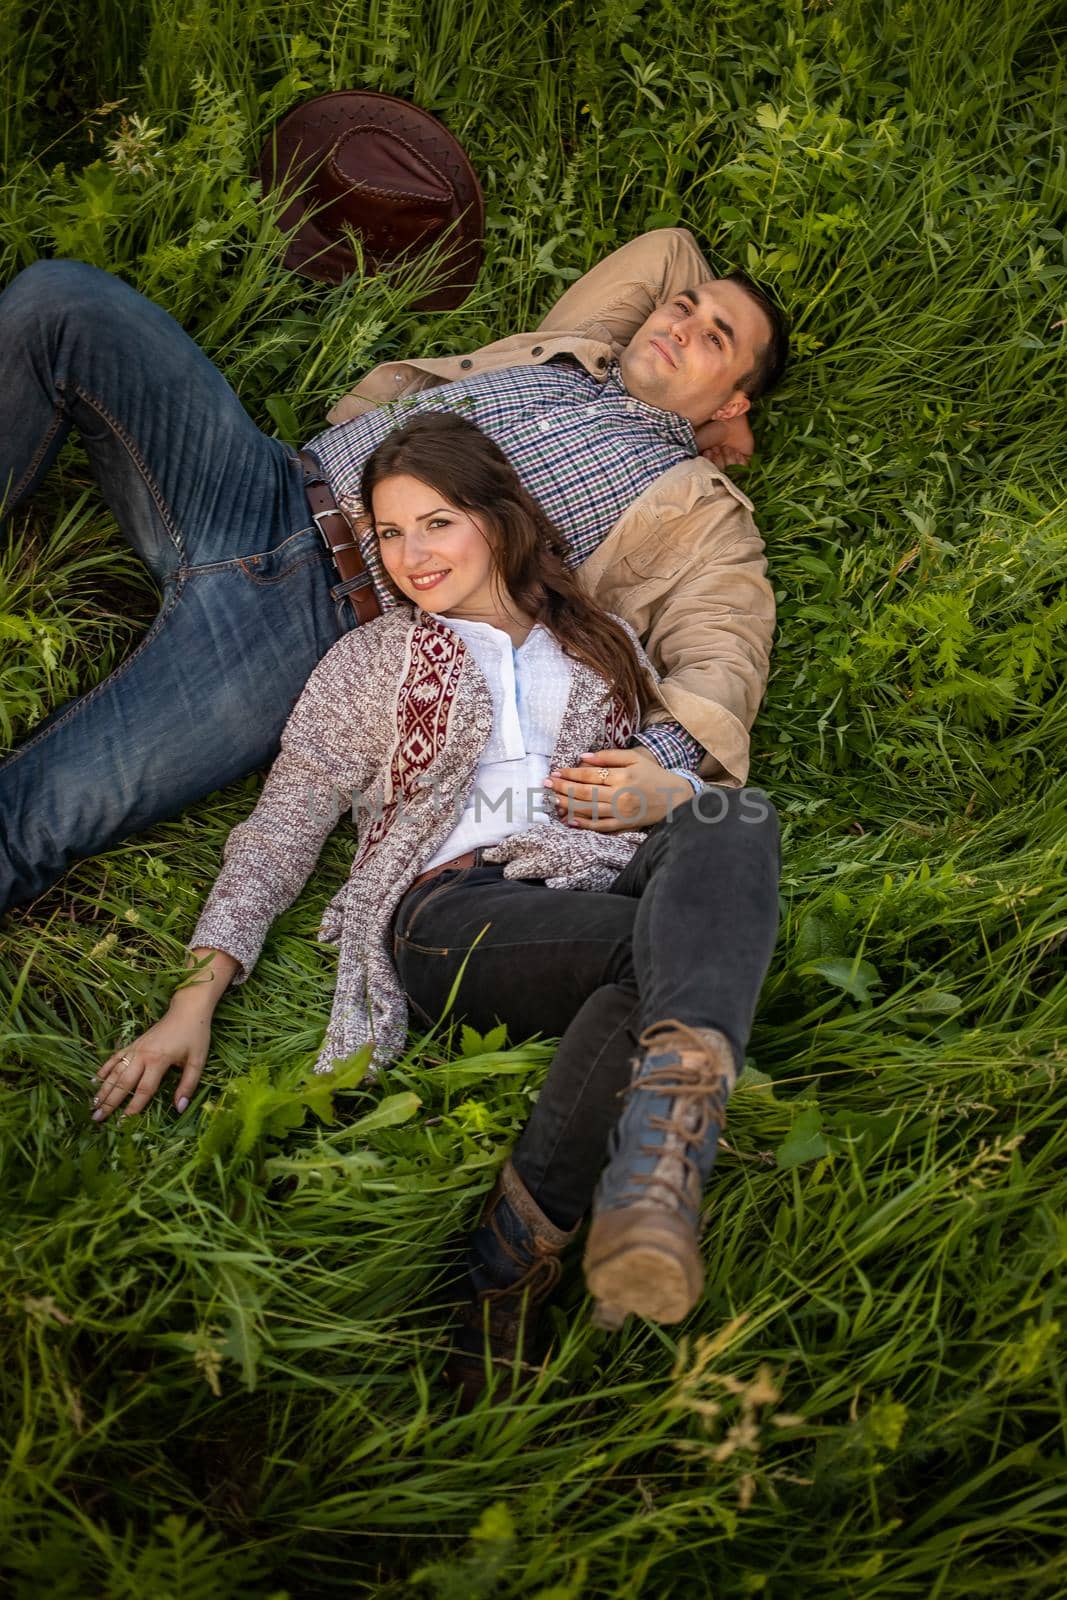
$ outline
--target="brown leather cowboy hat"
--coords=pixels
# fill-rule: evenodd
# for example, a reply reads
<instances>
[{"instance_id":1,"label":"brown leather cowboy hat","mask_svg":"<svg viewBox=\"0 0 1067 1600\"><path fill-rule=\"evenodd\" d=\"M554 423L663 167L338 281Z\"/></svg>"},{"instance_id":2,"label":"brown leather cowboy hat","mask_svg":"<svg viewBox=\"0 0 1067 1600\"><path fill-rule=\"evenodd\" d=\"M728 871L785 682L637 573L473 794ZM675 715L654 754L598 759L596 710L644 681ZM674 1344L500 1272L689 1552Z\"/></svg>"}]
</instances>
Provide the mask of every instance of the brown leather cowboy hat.
<instances>
[{"instance_id":1,"label":"brown leather cowboy hat","mask_svg":"<svg viewBox=\"0 0 1067 1600\"><path fill-rule=\"evenodd\" d=\"M435 117L415 105L378 92L342 90L318 96L282 116L263 146L256 169L266 192L278 186L292 198L278 220L282 230L301 222L284 255L285 266L317 280L338 283L356 268L356 257L341 230L346 223L361 236L366 264L372 269L419 253L440 240L447 254L437 288L418 302L417 309L451 309L462 303L474 285L482 259L484 205L479 181L461 145Z\"/></svg>"}]
</instances>

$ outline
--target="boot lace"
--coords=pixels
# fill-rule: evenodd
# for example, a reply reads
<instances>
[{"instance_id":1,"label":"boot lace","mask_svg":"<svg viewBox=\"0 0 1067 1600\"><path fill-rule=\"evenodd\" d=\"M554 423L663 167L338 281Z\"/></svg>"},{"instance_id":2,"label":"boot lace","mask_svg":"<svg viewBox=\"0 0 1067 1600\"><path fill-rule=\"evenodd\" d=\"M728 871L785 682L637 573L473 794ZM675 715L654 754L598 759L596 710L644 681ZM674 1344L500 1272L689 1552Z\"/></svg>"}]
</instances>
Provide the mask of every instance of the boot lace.
<instances>
[{"instance_id":1,"label":"boot lace","mask_svg":"<svg viewBox=\"0 0 1067 1600\"><path fill-rule=\"evenodd\" d=\"M661 1172L633 1173L630 1181L646 1186L654 1184L670 1192L682 1208L698 1203L702 1188L701 1175L688 1146L702 1144L712 1124L720 1134L726 1123L726 1106L733 1079L732 1063L726 1068L697 1030L678 1022L656 1023L643 1032L638 1042L652 1053L674 1048L683 1057L680 1062L651 1068L636 1075L625 1095L640 1091L673 1097L672 1111L668 1116L649 1115L648 1127L667 1136L661 1144L640 1143L639 1151L660 1163L665 1155L678 1162L681 1168L680 1180ZM692 1060L693 1051L699 1052L700 1060Z\"/></svg>"},{"instance_id":2,"label":"boot lace","mask_svg":"<svg viewBox=\"0 0 1067 1600\"><path fill-rule=\"evenodd\" d=\"M488 1220L494 1236L507 1258L521 1269L519 1277L510 1284L483 1292L481 1299L499 1303L513 1296L521 1297L528 1292L530 1304L536 1304L553 1290L561 1277L562 1265L558 1253L538 1239L533 1240L533 1260L528 1259L526 1253L520 1253L501 1230L495 1210Z\"/></svg>"}]
</instances>

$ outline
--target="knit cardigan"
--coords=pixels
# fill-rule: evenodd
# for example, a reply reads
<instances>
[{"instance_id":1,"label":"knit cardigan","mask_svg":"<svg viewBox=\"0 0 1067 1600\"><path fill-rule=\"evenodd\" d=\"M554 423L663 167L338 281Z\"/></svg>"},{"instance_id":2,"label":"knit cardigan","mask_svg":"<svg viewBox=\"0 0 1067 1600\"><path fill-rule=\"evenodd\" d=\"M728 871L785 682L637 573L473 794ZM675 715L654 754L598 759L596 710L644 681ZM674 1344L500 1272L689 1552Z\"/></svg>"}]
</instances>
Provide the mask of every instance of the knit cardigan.
<instances>
[{"instance_id":1,"label":"knit cardigan","mask_svg":"<svg viewBox=\"0 0 1067 1600\"><path fill-rule=\"evenodd\" d=\"M278 753L252 815L231 830L223 848L223 864L187 947L224 950L240 964L231 982L243 983L257 960L270 924L297 899L327 839L346 811L356 823L357 842L348 879L326 908L317 938L338 945L337 985L325 1039L314 1070L323 1073L370 1041L372 1071L404 1051L408 1027L407 1002L393 960L391 926L394 912L413 879L449 835L475 783L480 757L493 728L490 688L473 655L445 620L417 608L399 607L344 635L316 665L286 724ZM645 836L639 829L608 833L569 828L553 817L484 850L483 859L505 864L505 877L544 880L551 888L606 889ZM552 763L555 768L576 765L582 751L625 746L636 725L597 673L576 659Z\"/></svg>"}]
</instances>

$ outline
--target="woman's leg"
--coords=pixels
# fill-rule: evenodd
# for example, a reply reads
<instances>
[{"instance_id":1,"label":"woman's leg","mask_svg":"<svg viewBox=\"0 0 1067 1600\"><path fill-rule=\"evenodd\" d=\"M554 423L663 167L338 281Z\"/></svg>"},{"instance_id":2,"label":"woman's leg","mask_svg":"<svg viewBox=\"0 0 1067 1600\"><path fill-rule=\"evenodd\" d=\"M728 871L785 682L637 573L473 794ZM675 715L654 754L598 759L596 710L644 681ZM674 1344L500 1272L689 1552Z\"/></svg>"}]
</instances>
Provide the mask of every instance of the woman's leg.
<instances>
[{"instance_id":1,"label":"woman's leg","mask_svg":"<svg viewBox=\"0 0 1067 1600\"><path fill-rule=\"evenodd\" d=\"M743 1052L777 921L778 828L770 803L745 806L733 795L702 818L695 801L651 832L609 894L573 893L504 879L501 866L485 866L440 876L408 894L397 911L393 951L408 998L428 1023L441 1013L460 965L467 962L454 1007L482 1030L502 1019L515 1038L538 1032L563 1035L537 1104L466 1245L464 1286L445 1375L471 1407L494 1370L508 1390L515 1377L532 1377L540 1306L558 1277L560 1256L591 1200L610 1135L617 1141L605 1178L622 1173L643 1201L657 1192L628 1170L647 1164L652 1140L652 1179L671 1199L677 1170L709 1169L703 1061L676 1060L664 1048L679 1032L669 1027L642 1058L638 1047L657 1033L636 1034L648 1015L662 1022L666 1006L695 1018L680 1034L717 1047L719 1078L725 1057L731 1081ZM611 1213L611 1238L596 1216L586 1252L586 1274L602 1322L615 1327L630 1310L672 1321L690 1307L703 1277L694 1220L647 1218L648 1205ZM620 1147L615 1132L620 1094L651 1067L656 1094L641 1096L637 1133ZM746 837L736 831L747 823L759 831Z\"/></svg>"},{"instance_id":2,"label":"woman's leg","mask_svg":"<svg viewBox=\"0 0 1067 1600\"><path fill-rule=\"evenodd\" d=\"M729 1040L740 1072L759 994L774 949L778 923L779 834L776 810L762 790L716 787L676 809L672 819L654 828L613 884L611 893L637 897L633 934L633 961L641 1000L640 1031L671 1017L691 1026L718 1029Z\"/></svg>"},{"instance_id":3,"label":"woman's leg","mask_svg":"<svg viewBox=\"0 0 1067 1600\"><path fill-rule=\"evenodd\" d=\"M540 883L506 880L500 866L483 865L430 880L409 894L398 910L394 947L400 977L416 1011L428 1022L438 1018L459 968L470 952L455 1011L481 1030L503 1020L513 1039L540 1033L561 1039L541 1094L513 1154L516 1168L552 1221L567 1229L588 1209L644 1029L669 1018L724 1034L740 1067L777 928L778 827L773 807L760 792L717 789L676 810L672 819L653 828L608 893L550 890Z\"/></svg>"},{"instance_id":4,"label":"woman's leg","mask_svg":"<svg viewBox=\"0 0 1067 1600\"><path fill-rule=\"evenodd\" d=\"M619 1095L629 1081L640 1010L632 959L632 933L637 901L612 894L547 889L542 882L504 879L502 865L483 864L461 872L443 874L410 892L397 910L393 954L414 1014L428 1025L440 1016L459 968L468 961L452 1013L483 1032L503 1021L513 1041L539 1034L561 1039L530 1120L513 1154L516 1170L548 1216L561 1228L570 1228L586 1212L605 1154L607 1136L619 1113Z\"/></svg>"},{"instance_id":5,"label":"woman's leg","mask_svg":"<svg viewBox=\"0 0 1067 1600\"><path fill-rule=\"evenodd\" d=\"M465 1407L474 1405L493 1369L508 1390L514 1377L533 1375L539 1308L558 1277L561 1255L586 1207L603 1160L607 1132L617 1115L618 1093L627 1081L637 1005L630 938L636 902L616 895L550 890L542 883L504 879L501 865L480 865L466 871L443 874L410 892L400 904L395 922L394 957L414 1013L430 1024L442 1012L457 971L470 952L453 1012L483 1031L502 1020L514 1041L539 1033L563 1036L528 1127L499 1177L468 1240L445 1377L460 1390Z\"/></svg>"},{"instance_id":6,"label":"woman's leg","mask_svg":"<svg viewBox=\"0 0 1067 1600\"><path fill-rule=\"evenodd\" d=\"M662 1322L677 1322L689 1312L703 1290L705 1267L698 1240L701 1202L725 1119L727 1100L740 1069L759 990L772 954L777 927L778 829L773 806L759 791L708 791L681 810L621 879L641 895L634 933L634 951L642 1002L641 1046L625 1106L610 1142L610 1158L598 1184L583 1265L599 1323L617 1327L630 1312ZM713 944L707 936L717 924L721 938Z\"/></svg>"},{"instance_id":7,"label":"woman's leg","mask_svg":"<svg viewBox=\"0 0 1067 1600\"><path fill-rule=\"evenodd\" d=\"M534 1183L548 1213L567 1227L586 1212L637 1061L648 1056L641 1045L647 1031L670 1020L726 1038L736 1073L741 1071L756 1006L777 937L780 851L776 812L761 791L718 788L677 809L671 819L653 828L603 900L622 900L633 912L627 951L613 958L622 980L594 990L566 1029L545 1086L513 1155L517 1169ZM637 1141L647 1141L650 1119L676 1109L661 1097L642 1096ZM713 1128L699 1160L705 1179L715 1150ZM616 1173L644 1170L631 1142L631 1157L616 1165Z\"/></svg>"},{"instance_id":8,"label":"woman's leg","mask_svg":"<svg viewBox=\"0 0 1067 1600\"><path fill-rule=\"evenodd\" d=\"M0 909L38 896L75 860L106 848L271 759L286 718L312 668L349 623L329 596L333 571L311 520L296 452L259 431L213 364L167 313L113 275L75 261L44 261L25 269L0 296L0 514L9 513L33 491L72 427L79 432L97 482L124 535L152 572L162 591L162 607L150 631L113 674L89 693L55 710L0 766Z\"/></svg>"}]
</instances>

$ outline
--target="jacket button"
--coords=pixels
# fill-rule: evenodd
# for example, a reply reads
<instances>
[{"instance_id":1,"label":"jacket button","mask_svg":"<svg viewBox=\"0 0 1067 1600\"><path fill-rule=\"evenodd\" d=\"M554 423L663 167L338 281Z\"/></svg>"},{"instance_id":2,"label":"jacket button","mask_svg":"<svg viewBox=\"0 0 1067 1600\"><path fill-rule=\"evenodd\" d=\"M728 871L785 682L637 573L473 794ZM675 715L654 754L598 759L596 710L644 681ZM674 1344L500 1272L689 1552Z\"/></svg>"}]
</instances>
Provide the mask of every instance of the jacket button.
<instances>
[{"instance_id":1,"label":"jacket button","mask_svg":"<svg viewBox=\"0 0 1067 1600\"><path fill-rule=\"evenodd\" d=\"M532 348L531 353L534 356L538 356L543 352L543 345L537 345Z\"/></svg>"},{"instance_id":2,"label":"jacket button","mask_svg":"<svg viewBox=\"0 0 1067 1600\"><path fill-rule=\"evenodd\" d=\"M473 364L472 360L469 358L463 358L460 363L461 369L466 370L470 369Z\"/></svg>"},{"instance_id":3,"label":"jacket button","mask_svg":"<svg viewBox=\"0 0 1067 1600\"><path fill-rule=\"evenodd\" d=\"M607 365L607 358L601 357L596 359L596 367L600 370L604 370Z\"/></svg>"}]
</instances>

